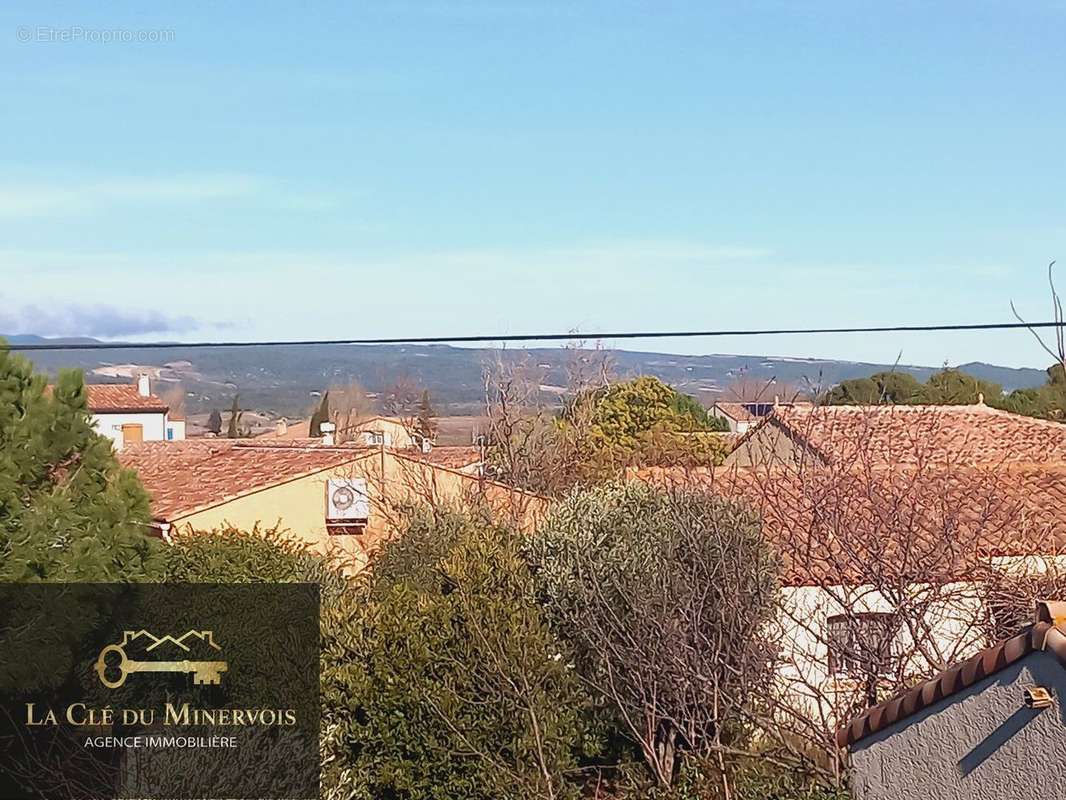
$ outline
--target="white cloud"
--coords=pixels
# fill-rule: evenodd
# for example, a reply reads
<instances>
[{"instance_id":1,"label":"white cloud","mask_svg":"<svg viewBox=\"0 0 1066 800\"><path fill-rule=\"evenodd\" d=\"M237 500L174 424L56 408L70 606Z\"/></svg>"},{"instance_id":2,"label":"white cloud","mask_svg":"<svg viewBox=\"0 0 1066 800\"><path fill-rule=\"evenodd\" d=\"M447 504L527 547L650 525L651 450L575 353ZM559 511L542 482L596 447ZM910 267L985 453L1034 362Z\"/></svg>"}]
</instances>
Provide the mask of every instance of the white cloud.
<instances>
[{"instance_id":1,"label":"white cloud","mask_svg":"<svg viewBox=\"0 0 1066 800\"><path fill-rule=\"evenodd\" d=\"M24 217L66 215L109 206L150 203L158 204L215 201L253 196L267 188L267 182L254 176L234 174L193 175L147 178L130 177L80 181L31 181L0 183L0 217Z\"/></svg>"},{"instance_id":2,"label":"white cloud","mask_svg":"<svg viewBox=\"0 0 1066 800\"><path fill-rule=\"evenodd\" d=\"M5 301L0 311L0 333L9 334L30 333L49 336L87 336L109 338L186 331L198 325L191 317L170 315L155 309L126 309L103 305L66 304L61 302L45 306L34 304L16 306Z\"/></svg>"}]
</instances>

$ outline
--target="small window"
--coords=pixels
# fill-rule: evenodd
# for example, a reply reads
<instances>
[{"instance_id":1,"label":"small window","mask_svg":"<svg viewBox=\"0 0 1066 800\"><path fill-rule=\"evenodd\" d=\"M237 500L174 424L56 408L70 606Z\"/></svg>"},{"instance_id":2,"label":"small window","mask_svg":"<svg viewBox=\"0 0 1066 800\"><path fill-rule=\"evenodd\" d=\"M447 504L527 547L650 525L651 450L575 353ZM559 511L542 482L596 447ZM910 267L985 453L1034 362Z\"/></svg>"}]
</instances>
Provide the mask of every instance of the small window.
<instances>
[{"instance_id":1,"label":"small window","mask_svg":"<svg viewBox=\"0 0 1066 800\"><path fill-rule=\"evenodd\" d=\"M369 444L376 446L385 445L385 436L383 432L372 431L368 433Z\"/></svg>"},{"instance_id":2,"label":"small window","mask_svg":"<svg viewBox=\"0 0 1066 800\"><path fill-rule=\"evenodd\" d=\"M130 424L121 424L121 429L124 443L138 443L143 441L143 426L140 424Z\"/></svg>"},{"instance_id":3,"label":"small window","mask_svg":"<svg viewBox=\"0 0 1066 800\"><path fill-rule=\"evenodd\" d=\"M832 675L856 678L891 675L895 672L896 660L893 647L898 627L893 613L866 612L835 616L828 618L829 660L829 670Z\"/></svg>"},{"instance_id":4,"label":"small window","mask_svg":"<svg viewBox=\"0 0 1066 800\"><path fill-rule=\"evenodd\" d=\"M174 429L171 427L167 427L166 432L166 438L169 442L174 440Z\"/></svg>"}]
</instances>

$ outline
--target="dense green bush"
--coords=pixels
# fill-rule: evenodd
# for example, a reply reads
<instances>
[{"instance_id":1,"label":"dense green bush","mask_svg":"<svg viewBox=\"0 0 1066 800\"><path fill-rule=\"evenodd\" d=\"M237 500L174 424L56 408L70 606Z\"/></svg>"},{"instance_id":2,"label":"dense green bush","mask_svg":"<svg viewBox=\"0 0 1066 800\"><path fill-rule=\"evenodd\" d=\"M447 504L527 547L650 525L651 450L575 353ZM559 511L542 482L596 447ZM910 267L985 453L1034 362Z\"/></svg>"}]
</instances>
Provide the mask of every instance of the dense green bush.
<instances>
[{"instance_id":1,"label":"dense green bush","mask_svg":"<svg viewBox=\"0 0 1066 800\"><path fill-rule=\"evenodd\" d=\"M203 583L286 583L297 582L318 583L326 594L337 594L346 584L336 564L307 545L295 540L279 527L264 528L257 524L252 530L245 530L229 527L176 536L173 543L164 550L164 567L165 579L172 582Z\"/></svg>"},{"instance_id":2,"label":"dense green bush","mask_svg":"<svg viewBox=\"0 0 1066 800\"><path fill-rule=\"evenodd\" d=\"M425 511L413 516L402 535L386 548L368 585L353 589L327 610L323 622L324 670L322 680L326 731L323 764L325 796L333 800L344 798L475 799L576 797L577 759L593 745L582 720L588 701L573 670L571 655L555 640L534 600L532 582L512 532L465 515Z\"/></svg>"}]
</instances>

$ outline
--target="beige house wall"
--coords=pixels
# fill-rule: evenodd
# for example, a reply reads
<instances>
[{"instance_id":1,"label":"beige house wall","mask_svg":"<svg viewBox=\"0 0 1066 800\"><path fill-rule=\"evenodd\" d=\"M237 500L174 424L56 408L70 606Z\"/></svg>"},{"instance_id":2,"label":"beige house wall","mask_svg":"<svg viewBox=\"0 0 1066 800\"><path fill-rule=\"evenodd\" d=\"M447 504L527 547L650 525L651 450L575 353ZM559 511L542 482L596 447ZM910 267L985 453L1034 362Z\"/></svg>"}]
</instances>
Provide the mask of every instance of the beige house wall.
<instances>
[{"instance_id":1,"label":"beige house wall","mask_svg":"<svg viewBox=\"0 0 1066 800\"><path fill-rule=\"evenodd\" d=\"M741 467L760 466L776 463L798 464L801 460L805 450L774 423L766 422L748 436L724 461L724 465Z\"/></svg>"},{"instance_id":2,"label":"beige house wall","mask_svg":"<svg viewBox=\"0 0 1066 800\"><path fill-rule=\"evenodd\" d=\"M789 586L782 588L780 612L767 636L780 643L781 653L777 677L779 687L793 708L801 709L808 719L817 719L830 731L846 720L837 716L842 707L851 715L850 702L862 697L863 687L853 679L829 671L828 623L829 617L847 613L892 612L896 605L872 586ZM953 584L937 587L915 584L913 589L915 601L920 597L926 610L922 639L933 647L927 651L953 662L964 659L987 645L974 621L980 618L982 604L979 586L972 584ZM910 632L903 628L898 634L893 651L905 656L905 673L918 678L927 675L933 668L914 645Z\"/></svg>"},{"instance_id":3,"label":"beige house wall","mask_svg":"<svg viewBox=\"0 0 1066 800\"><path fill-rule=\"evenodd\" d=\"M369 433L380 433L386 436L385 445L392 448L401 449L416 447L420 445L410 428L401 420L391 418L378 417L357 423L352 430L344 433L344 438L364 444L370 445L375 443L368 440L360 441L360 434Z\"/></svg>"},{"instance_id":4,"label":"beige house wall","mask_svg":"<svg viewBox=\"0 0 1066 800\"><path fill-rule=\"evenodd\" d=\"M350 571L358 571L365 566L371 553L395 530L402 520L403 509L413 502L424 502L433 505L459 505L486 501L500 519L510 522L523 531L531 530L546 511L547 501L543 498L489 482L482 482L467 474L430 465L381 450L347 463L227 501L216 506L171 520L171 535L181 535L231 526L242 529L280 526L295 540L311 545L318 552L334 554L345 560ZM330 480L365 480L370 502L369 520L364 533L330 534L326 526L327 486Z\"/></svg>"}]
</instances>

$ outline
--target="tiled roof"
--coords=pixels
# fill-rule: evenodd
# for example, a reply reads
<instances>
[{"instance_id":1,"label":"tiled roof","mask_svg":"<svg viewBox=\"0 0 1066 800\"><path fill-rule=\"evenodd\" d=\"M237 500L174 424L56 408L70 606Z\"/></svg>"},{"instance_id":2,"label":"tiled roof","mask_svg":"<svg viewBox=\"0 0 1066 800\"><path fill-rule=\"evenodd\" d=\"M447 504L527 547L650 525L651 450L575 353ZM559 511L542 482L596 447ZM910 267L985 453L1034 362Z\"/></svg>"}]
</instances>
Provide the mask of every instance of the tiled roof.
<instances>
[{"instance_id":1,"label":"tiled roof","mask_svg":"<svg viewBox=\"0 0 1066 800\"><path fill-rule=\"evenodd\" d=\"M931 465L858 471L821 469L747 468L648 468L630 471L630 477L664 487L696 487L744 502L760 514L763 531L785 561L783 579L788 585L851 584L867 582L871 568L883 575L899 573L899 577L960 579L983 567L984 561L992 556L1060 553L1066 543L1066 466L1022 465L994 468Z\"/></svg>"},{"instance_id":2,"label":"tiled roof","mask_svg":"<svg viewBox=\"0 0 1066 800\"><path fill-rule=\"evenodd\" d=\"M1012 638L999 642L935 677L918 685L890 700L870 708L837 731L836 741L839 747L847 747L919 712L999 672L1035 651L1050 651L1066 669L1066 620L1063 603L1045 603L1038 604L1037 622Z\"/></svg>"},{"instance_id":3,"label":"tiled roof","mask_svg":"<svg viewBox=\"0 0 1066 800\"><path fill-rule=\"evenodd\" d=\"M755 421L763 419L779 411L797 406L810 406L810 402L775 402L771 400L755 400L753 401L722 401L714 403L714 408L736 421Z\"/></svg>"},{"instance_id":4,"label":"tiled roof","mask_svg":"<svg viewBox=\"0 0 1066 800\"><path fill-rule=\"evenodd\" d=\"M139 394L137 385L128 384L118 384L114 385L100 384L87 384L86 388L89 410L96 413L137 412L149 413L154 412L165 413L168 409L166 403L152 393L146 397Z\"/></svg>"},{"instance_id":5,"label":"tiled roof","mask_svg":"<svg viewBox=\"0 0 1066 800\"><path fill-rule=\"evenodd\" d=\"M85 384L88 409L94 413L165 413L169 410L165 402L152 393L146 397L140 394L136 385L130 384ZM54 386L48 385L45 392L51 394Z\"/></svg>"},{"instance_id":6,"label":"tiled roof","mask_svg":"<svg viewBox=\"0 0 1066 800\"><path fill-rule=\"evenodd\" d=\"M148 442L126 445L118 456L124 466L136 470L151 499L153 516L158 519L173 520L254 492L324 470L334 468L363 457L372 451L365 448L331 447L298 443L262 444L247 440L195 439L176 442Z\"/></svg>"},{"instance_id":7,"label":"tiled roof","mask_svg":"<svg viewBox=\"0 0 1066 800\"><path fill-rule=\"evenodd\" d=\"M759 419L749 411L742 402L715 402L714 408L735 421L750 421Z\"/></svg>"},{"instance_id":8,"label":"tiled roof","mask_svg":"<svg viewBox=\"0 0 1066 800\"><path fill-rule=\"evenodd\" d=\"M476 465L482 461L481 449L476 446L435 446L427 454L416 448L406 449L402 451L404 455L435 465L459 470Z\"/></svg>"},{"instance_id":9,"label":"tiled roof","mask_svg":"<svg viewBox=\"0 0 1066 800\"><path fill-rule=\"evenodd\" d=\"M861 448L866 460L899 463L922 461L960 464L1047 463L1066 463L1066 425L1010 413L979 404L961 406L897 405L865 406L802 406L783 408L747 433L736 445L741 448L761 431L776 429L827 463L842 463L854 458Z\"/></svg>"}]
</instances>

